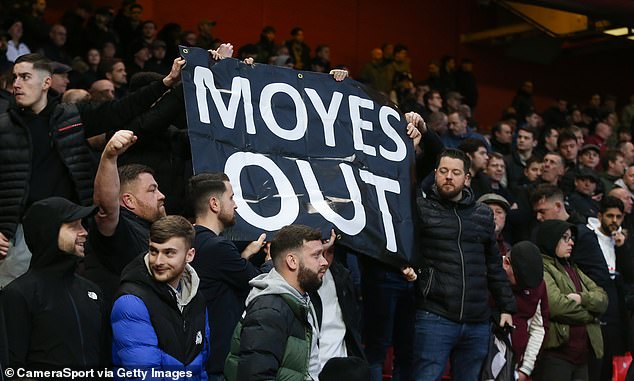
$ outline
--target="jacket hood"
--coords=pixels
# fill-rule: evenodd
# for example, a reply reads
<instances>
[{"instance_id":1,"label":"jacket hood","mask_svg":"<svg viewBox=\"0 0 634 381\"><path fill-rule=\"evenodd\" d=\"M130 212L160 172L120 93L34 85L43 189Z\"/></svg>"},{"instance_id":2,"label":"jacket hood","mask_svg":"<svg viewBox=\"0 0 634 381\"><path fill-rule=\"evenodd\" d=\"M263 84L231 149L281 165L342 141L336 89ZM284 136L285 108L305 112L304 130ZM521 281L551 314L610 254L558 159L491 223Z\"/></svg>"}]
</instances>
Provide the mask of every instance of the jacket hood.
<instances>
[{"instance_id":1,"label":"jacket hood","mask_svg":"<svg viewBox=\"0 0 634 381\"><path fill-rule=\"evenodd\" d=\"M531 289L539 286L543 279L543 260L538 247L530 241L521 241L512 246L511 253L511 265L519 288L524 289Z\"/></svg>"},{"instance_id":2,"label":"jacket hood","mask_svg":"<svg viewBox=\"0 0 634 381\"><path fill-rule=\"evenodd\" d=\"M247 306L256 298L265 295L275 295L288 294L294 297L303 304L309 303L309 300L307 296L303 296L299 291L294 288L273 268L268 274L261 274L252 279L249 283L252 288L246 300L245 306Z\"/></svg>"},{"instance_id":3,"label":"jacket hood","mask_svg":"<svg viewBox=\"0 0 634 381\"><path fill-rule=\"evenodd\" d=\"M128 283L133 283L150 289L157 294L168 304L178 307L182 311L183 307L190 303L197 294L200 280L194 269L188 264L186 264L181 280L181 291L179 298L170 285L155 280L150 270L149 263L149 253L137 257L127 266L123 270L121 276L121 284Z\"/></svg>"},{"instance_id":4,"label":"jacket hood","mask_svg":"<svg viewBox=\"0 0 634 381\"><path fill-rule=\"evenodd\" d=\"M39 269L53 272L73 270L79 258L75 255L61 251L58 247L58 238L61 224L82 219L95 213L98 207L83 207L61 197L51 197L34 203L25 214L23 221L25 240L32 254L30 269Z\"/></svg>"},{"instance_id":5,"label":"jacket hood","mask_svg":"<svg viewBox=\"0 0 634 381\"><path fill-rule=\"evenodd\" d=\"M536 239L536 243L542 253L553 258L557 258L556 253L556 248L559 241L566 230L570 229L573 236L576 236L577 231L576 226L564 221L558 220L546 220L538 225Z\"/></svg>"}]
</instances>

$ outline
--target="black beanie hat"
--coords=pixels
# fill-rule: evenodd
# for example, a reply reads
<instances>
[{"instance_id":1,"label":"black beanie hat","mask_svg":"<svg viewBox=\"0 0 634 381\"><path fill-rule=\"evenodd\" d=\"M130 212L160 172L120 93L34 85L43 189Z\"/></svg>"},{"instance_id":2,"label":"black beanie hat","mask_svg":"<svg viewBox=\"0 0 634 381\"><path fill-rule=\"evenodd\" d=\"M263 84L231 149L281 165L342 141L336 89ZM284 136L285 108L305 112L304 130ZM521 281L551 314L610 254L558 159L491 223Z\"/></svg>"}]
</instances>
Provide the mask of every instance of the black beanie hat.
<instances>
[{"instance_id":1,"label":"black beanie hat","mask_svg":"<svg viewBox=\"0 0 634 381\"><path fill-rule=\"evenodd\" d=\"M537 229L536 242L537 245L543 254L556 258L556 248L559 241L566 230L570 229L573 236L575 236L577 231L575 226L567 222L559 220L546 220L539 224Z\"/></svg>"},{"instance_id":2,"label":"black beanie hat","mask_svg":"<svg viewBox=\"0 0 634 381\"><path fill-rule=\"evenodd\" d=\"M537 288L543 279L543 261L538 247L530 241L522 241L515 244L511 249L510 255L511 259L510 261L518 286L522 289L526 289Z\"/></svg>"}]
</instances>

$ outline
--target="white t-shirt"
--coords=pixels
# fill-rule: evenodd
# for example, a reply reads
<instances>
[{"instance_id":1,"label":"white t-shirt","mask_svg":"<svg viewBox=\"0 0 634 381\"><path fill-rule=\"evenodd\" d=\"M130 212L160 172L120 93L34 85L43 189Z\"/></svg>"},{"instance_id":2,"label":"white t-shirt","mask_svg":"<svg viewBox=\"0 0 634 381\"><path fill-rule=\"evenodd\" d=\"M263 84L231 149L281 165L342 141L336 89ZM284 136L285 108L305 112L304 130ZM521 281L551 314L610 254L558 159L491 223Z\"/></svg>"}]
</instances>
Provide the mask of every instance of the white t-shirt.
<instances>
[{"instance_id":1,"label":"white t-shirt","mask_svg":"<svg viewBox=\"0 0 634 381\"><path fill-rule=\"evenodd\" d=\"M320 371L328 360L334 357L347 357L347 352L344 337L345 339L346 329L341 309L338 301L334 279L329 268L323 278L322 286L319 288L318 293L321 299L323 308L322 323L320 331L319 349Z\"/></svg>"}]
</instances>

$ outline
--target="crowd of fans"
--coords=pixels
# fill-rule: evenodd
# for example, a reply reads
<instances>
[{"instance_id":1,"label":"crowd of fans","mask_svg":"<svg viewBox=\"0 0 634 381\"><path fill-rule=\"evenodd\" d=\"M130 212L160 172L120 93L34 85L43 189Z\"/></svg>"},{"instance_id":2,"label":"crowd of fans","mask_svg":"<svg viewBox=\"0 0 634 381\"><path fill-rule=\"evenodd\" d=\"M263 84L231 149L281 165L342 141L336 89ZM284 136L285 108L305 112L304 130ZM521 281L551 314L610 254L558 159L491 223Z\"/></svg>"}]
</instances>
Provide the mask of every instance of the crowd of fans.
<instances>
[{"instance_id":1,"label":"crowd of fans","mask_svg":"<svg viewBox=\"0 0 634 381\"><path fill-rule=\"evenodd\" d=\"M634 100L618 111L615 96L592 94L585 105L572 105L561 97L546 111L534 108L532 81L525 81L489 132L472 118L479 99L472 61L448 56L428 64L428 78L414 82L405 45L378 46L355 78L393 102L404 113L417 156L417 233L424 244L412 256L411 267L398 270L336 244L335 233L326 241L310 227L287 226L270 242L233 243L221 234L236 221L232 187L225 174L193 174L180 75L179 45L204 47L214 60L233 55L233 47L212 36L215 21L201 20L196 31L183 31L177 23L160 26L143 18L143 7L133 0L125 0L120 10L82 2L51 26L44 20L45 0L3 3L0 42L0 318L0 365L38 369L109 366L127 370L153 368L187 372L188 377L213 380L318 379L381 380L385 372L395 380L439 379L449 361L454 379L475 379L496 350L489 343L492 318L496 338L510 336L509 379L611 380L613 358L631 350L634 340L634 255L628 233L633 232L634 174ZM327 44L310 51L301 28L293 28L287 41L277 45L275 28L266 26L257 42L239 48L237 58L296 69L327 73L334 69ZM473 333L472 341L436 342L441 332L449 337L456 324Z\"/></svg>"}]
</instances>

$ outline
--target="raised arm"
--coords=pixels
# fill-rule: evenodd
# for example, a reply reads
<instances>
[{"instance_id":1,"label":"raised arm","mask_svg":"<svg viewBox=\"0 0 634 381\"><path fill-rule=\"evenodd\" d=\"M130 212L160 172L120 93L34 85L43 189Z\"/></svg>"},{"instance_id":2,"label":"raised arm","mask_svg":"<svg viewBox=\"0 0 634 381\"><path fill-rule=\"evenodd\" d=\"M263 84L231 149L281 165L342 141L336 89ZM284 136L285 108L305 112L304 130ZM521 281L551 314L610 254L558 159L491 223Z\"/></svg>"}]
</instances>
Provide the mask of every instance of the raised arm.
<instances>
[{"instance_id":1,"label":"raised arm","mask_svg":"<svg viewBox=\"0 0 634 381\"><path fill-rule=\"evenodd\" d=\"M99 206L99 210L95 218L98 230L104 236L108 237L113 235L118 224L119 220L119 213L120 181L118 173L117 162L118 157L127 150L130 146L136 142L137 138L132 131L126 130L121 130L116 132L107 144L102 154L95 180L93 199L95 204Z\"/></svg>"}]
</instances>

